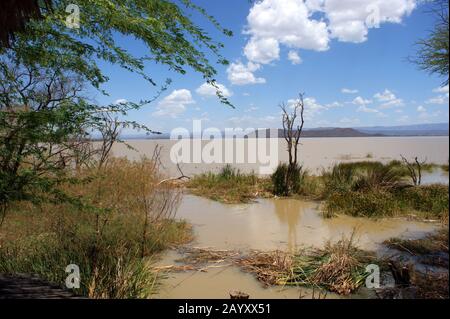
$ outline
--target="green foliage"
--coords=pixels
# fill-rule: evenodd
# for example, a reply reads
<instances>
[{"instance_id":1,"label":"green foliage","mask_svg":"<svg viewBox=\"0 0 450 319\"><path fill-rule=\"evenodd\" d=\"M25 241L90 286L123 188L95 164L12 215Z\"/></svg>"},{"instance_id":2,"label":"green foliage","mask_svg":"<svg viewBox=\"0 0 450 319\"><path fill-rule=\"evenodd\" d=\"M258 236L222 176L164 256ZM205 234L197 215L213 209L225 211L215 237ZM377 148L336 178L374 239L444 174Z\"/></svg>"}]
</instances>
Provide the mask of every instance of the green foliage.
<instances>
[{"instance_id":1,"label":"green foliage","mask_svg":"<svg viewBox=\"0 0 450 319\"><path fill-rule=\"evenodd\" d=\"M449 195L448 188L443 185L427 185L425 186L414 186L402 188L384 190L378 188L361 191L354 191L334 192L326 199L323 211L325 217L332 217L338 214L345 214L357 217L390 217L398 215L418 214L422 218L426 219L431 218L444 219L448 217L448 205Z\"/></svg>"},{"instance_id":2,"label":"green foliage","mask_svg":"<svg viewBox=\"0 0 450 319\"><path fill-rule=\"evenodd\" d=\"M355 179L356 170L355 165L351 164L343 163L332 166L331 172L324 172L323 174L325 187L324 192L325 196L334 192L339 191L346 191L352 188L353 183Z\"/></svg>"},{"instance_id":3,"label":"green foliage","mask_svg":"<svg viewBox=\"0 0 450 319\"><path fill-rule=\"evenodd\" d=\"M424 185L417 187L409 187L402 190L398 190L394 195L398 196L405 206L417 211L421 212L427 216L441 219L442 218L448 217L449 205L449 190L447 185L434 184L436 185Z\"/></svg>"},{"instance_id":4,"label":"green foliage","mask_svg":"<svg viewBox=\"0 0 450 319\"><path fill-rule=\"evenodd\" d=\"M370 166L363 172L357 177L352 186L352 190L357 191L367 191L372 190L377 188L385 190L392 189L404 186L402 180L404 176L396 169L389 165L381 165L376 165Z\"/></svg>"},{"instance_id":5,"label":"green foliage","mask_svg":"<svg viewBox=\"0 0 450 319\"><path fill-rule=\"evenodd\" d=\"M445 79L443 85L447 85L449 82L449 25L448 4L447 0L436 0L431 3L431 10L436 20L434 27L426 39L422 39L417 42L419 48L413 62L417 64L420 68L432 74L437 74Z\"/></svg>"},{"instance_id":6,"label":"green foliage","mask_svg":"<svg viewBox=\"0 0 450 319\"><path fill-rule=\"evenodd\" d=\"M288 196L292 194L299 194L306 178L307 173L302 166L296 165L289 165L284 163L280 163L275 171L272 175L271 178L273 186L273 194L280 196Z\"/></svg>"},{"instance_id":7,"label":"green foliage","mask_svg":"<svg viewBox=\"0 0 450 319\"><path fill-rule=\"evenodd\" d=\"M152 85L157 84L145 70L147 62L165 65L174 72L185 74L188 68L200 73L206 80L214 82L216 71L208 59L208 52L216 57L219 64L229 63L219 54L223 44L215 41L200 27L194 24L190 18L190 14L199 14L204 17L226 36L232 36L231 31L222 28L216 20L207 14L205 10L188 0L178 2L167 0L125 0L101 1L80 0L76 2L80 9L80 19L79 28L68 28L65 23L69 14L65 11L68 4L74 3L69 0L53 0L53 11L43 10L45 19L30 22L23 33L18 34L10 49L5 50L14 52L21 62L30 65L39 65L46 68L61 67L76 74L97 88L109 80L99 66L99 60L113 64L140 75ZM118 35L141 42L148 50L144 56L135 56L120 44ZM218 94L223 103L230 103L220 92Z\"/></svg>"},{"instance_id":8,"label":"green foliage","mask_svg":"<svg viewBox=\"0 0 450 319\"><path fill-rule=\"evenodd\" d=\"M99 89L108 79L100 68L99 63L108 62L140 75L152 85L157 85L145 70L147 62L163 64L173 71L184 74L189 68L202 74L205 80L216 86L214 79L216 72L208 57L209 52L218 58L218 64L228 64L219 52L223 45L213 40L205 31L190 20L190 13L201 14L226 36L230 36L231 32L223 28L201 8L187 0L178 2L163 0L146 1L142 0L127 1L123 0L103 1L80 0L76 2L80 9L80 29L73 29L66 27L66 6L73 2L64 0L53 0L51 11L42 7L45 18L28 23L23 33L17 33L9 48L0 48L0 206L15 200L70 200L55 186L71 179L70 170L81 157L93 157L87 145L92 133L105 127L103 113L108 112L117 116L124 116L131 110L138 109L153 100L148 98L138 103L128 102L115 105L99 106L91 103L84 95L86 84ZM134 39L144 44L148 51L144 56L135 56L120 45L119 36ZM129 127L151 132L149 128L136 122L127 120L119 122L120 128ZM231 105L221 92L216 92L222 102ZM164 90L170 82L168 79L156 96Z\"/></svg>"},{"instance_id":9,"label":"green foliage","mask_svg":"<svg viewBox=\"0 0 450 319\"><path fill-rule=\"evenodd\" d=\"M413 187L404 181L409 172L401 161L392 161L386 164L378 162L364 161L351 163L341 163L334 166L330 172L323 173L324 184L323 197L325 201L323 212L326 217L331 217L337 214L342 213L357 217L385 217L406 214L419 213L422 218L444 218L448 213L448 188L443 185L430 185ZM423 169L430 169L436 165L428 164Z\"/></svg>"}]
</instances>

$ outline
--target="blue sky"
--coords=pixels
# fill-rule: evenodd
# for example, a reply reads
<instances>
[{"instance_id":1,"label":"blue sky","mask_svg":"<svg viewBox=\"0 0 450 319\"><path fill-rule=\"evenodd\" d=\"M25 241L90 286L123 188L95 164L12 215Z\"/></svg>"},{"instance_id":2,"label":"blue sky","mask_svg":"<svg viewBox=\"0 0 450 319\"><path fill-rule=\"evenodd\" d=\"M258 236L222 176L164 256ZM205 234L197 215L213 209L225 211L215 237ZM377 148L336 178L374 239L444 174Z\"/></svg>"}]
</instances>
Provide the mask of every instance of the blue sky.
<instances>
[{"instance_id":1,"label":"blue sky","mask_svg":"<svg viewBox=\"0 0 450 319\"><path fill-rule=\"evenodd\" d=\"M142 109L131 113L129 117L157 130L167 132L176 127L192 128L192 119L202 119L203 127L275 128L281 126L279 103L292 103L300 92L305 92L306 101L306 127L333 126L348 127L448 122L448 87L439 87L443 79L427 74L405 60L415 52L414 43L433 27L433 17L424 12L423 6L414 0L295 0L263 0L254 4L244 0L211 1L205 0L193 0L203 7L225 27L233 31L235 36L228 38L222 35L202 17L194 14L193 19L215 38L225 44L222 54L231 62L230 66L216 65L218 71L217 80L236 109L220 104L212 89L204 84L203 78L192 70L185 75L176 74L159 65L147 65L147 71L161 86L166 78L172 78L172 84L159 99ZM115 66L104 64L103 68L111 81L104 86L111 96L95 95L99 103L111 103L122 100L137 101L154 96L157 90L137 76ZM144 46L131 39L117 36L117 40L132 53L142 55L146 53Z\"/></svg>"}]
</instances>

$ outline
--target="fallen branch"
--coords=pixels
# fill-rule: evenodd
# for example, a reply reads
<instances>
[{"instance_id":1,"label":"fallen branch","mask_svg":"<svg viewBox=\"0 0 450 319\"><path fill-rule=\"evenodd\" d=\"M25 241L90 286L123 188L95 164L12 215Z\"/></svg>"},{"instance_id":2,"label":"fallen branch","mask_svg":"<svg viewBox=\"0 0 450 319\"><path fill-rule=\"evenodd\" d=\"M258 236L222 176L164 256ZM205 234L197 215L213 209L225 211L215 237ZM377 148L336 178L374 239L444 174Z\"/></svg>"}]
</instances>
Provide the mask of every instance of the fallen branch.
<instances>
[{"instance_id":1,"label":"fallen branch","mask_svg":"<svg viewBox=\"0 0 450 319\"><path fill-rule=\"evenodd\" d=\"M181 175L182 176L170 178L162 180L157 184L158 186L166 182L179 180L186 179L191 179L191 178L183 173L180 167L179 163L177 163L177 168Z\"/></svg>"}]
</instances>

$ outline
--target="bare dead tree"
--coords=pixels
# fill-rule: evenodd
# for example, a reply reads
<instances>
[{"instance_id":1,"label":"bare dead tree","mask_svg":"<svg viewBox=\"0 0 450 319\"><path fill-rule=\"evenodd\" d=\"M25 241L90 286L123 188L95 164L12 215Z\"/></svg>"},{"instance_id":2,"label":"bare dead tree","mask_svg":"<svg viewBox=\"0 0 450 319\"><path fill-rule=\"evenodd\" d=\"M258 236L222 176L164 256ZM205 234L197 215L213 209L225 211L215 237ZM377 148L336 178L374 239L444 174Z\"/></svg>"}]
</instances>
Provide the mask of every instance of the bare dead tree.
<instances>
[{"instance_id":1,"label":"bare dead tree","mask_svg":"<svg viewBox=\"0 0 450 319\"><path fill-rule=\"evenodd\" d=\"M104 112L100 114L101 121L101 125L98 126L98 129L102 137L101 141L101 145L98 151L99 155L99 167L102 167L107 161L111 152L111 149L118 139L121 130L122 124L117 117L113 117L112 112Z\"/></svg>"},{"instance_id":2,"label":"bare dead tree","mask_svg":"<svg viewBox=\"0 0 450 319\"><path fill-rule=\"evenodd\" d=\"M162 148L158 143L155 147L152 157L152 161L155 165L155 169L159 169L163 165L161 161L160 156ZM187 179L190 179L190 177L184 174L180 166L180 163L177 162L176 166L178 171L180 175L177 177L173 177L164 179L159 182L158 185L164 184L164 183L172 181Z\"/></svg>"},{"instance_id":3,"label":"bare dead tree","mask_svg":"<svg viewBox=\"0 0 450 319\"><path fill-rule=\"evenodd\" d=\"M293 192L298 192L300 188L302 167L298 165L298 147L302 133L305 121L304 118L304 94L300 93L298 99L292 104L281 103L280 107L282 111L283 136L287 144L287 150L289 158L289 164L280 164L272 177L274 181L274 193L286 196Z\"/></svg>"},{"instance_id":4,"label":"bare dead tree","mask_svg":"<svg viewBox=\"0 0 450 319\"><path fill-rule=\"evenodd\" d=\"M414 163L412 163L406 159L403 155L400 155L408 170L410 178L415 186L421 185L422 177L422 166L426 163L426 159L422 161L419 161L417 156L414 159Z\"/></svg>"},{"instance_id":5,"label":"bare dead tree","mask_svg":"<svg viewBox=\"0 0 450 319\"><path fill-rule=\"evenodd\" d=\"M296 166L298 163L298 147L304 124L304 94L300 92L299 99L295 101L295 104L291 106L292 110L288 110L288 106L284 103L281 104L280 107L282 111L282 119L284 139L286 140L287 144L287 148L289 156L289 166L292 167Z\"/></svg>"}]
</instances>

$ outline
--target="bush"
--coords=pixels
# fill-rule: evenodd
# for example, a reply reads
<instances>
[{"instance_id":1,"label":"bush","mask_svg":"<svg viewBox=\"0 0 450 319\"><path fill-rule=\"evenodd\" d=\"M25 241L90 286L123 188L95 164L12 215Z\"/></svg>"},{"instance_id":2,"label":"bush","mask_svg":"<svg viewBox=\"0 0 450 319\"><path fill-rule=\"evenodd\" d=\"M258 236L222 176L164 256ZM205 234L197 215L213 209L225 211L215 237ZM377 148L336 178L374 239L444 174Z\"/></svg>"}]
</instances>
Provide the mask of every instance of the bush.
<instances>
[{"instance_id":1,"label":"bush","mask_svg":"<svg viewBox=\"0 0 450 319\"><path fill-rule=\"evenodd\" d=\"M333 166L330 172L324 172L323 175L325 188L324 189L324 197L327 197L335 192L343 192L347 191L351 189L355 179L356 173L356 169L353 164L345 163L341 163Z\"/></svg>"},{"instance_id":2,"label":"bush","mask_svg":"<svg viewBox=\"0 0 450 319\"><path fill-rule=\"evenodd\" d=\"M422 212L425 218L431 217L438 218L443 218L448 216L449 206L449 190L447 185L434 184L436 185L425 185L405 188L396 192L396 196L403 202L403 205L416 211Z\"/></svg>"},{"instance_id":3,"label":"bush","mask_svg":"<svg viewBox=\"0 0 450 319\"><path fill-rule=\"evenodd\" d=\"M280 196L288 196L292 194L299 194L307 176L307 172L302 168L304 167L297 165L293 166L283 163L278 165L277 169L275 171L271 176L273 187L273 194Z\"/></svg>"},{"instance_id":4,"label":"bush","mask_svg":"<svg viewBox=\"0 0 450 319\"><path fill-rule=\"evenodd\" d=\"M359 173L352 186L352 190L357 191L369 191L375 189L375 188L387 190L393 189L405 186L406 185L402 182L403 176L400 172L393 167L388 165L381 165L377 165L369 166L363 171Z\"/></svg>"}]
</instances>

